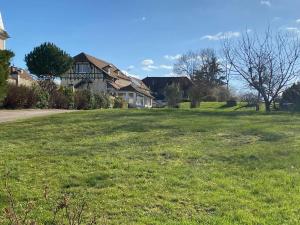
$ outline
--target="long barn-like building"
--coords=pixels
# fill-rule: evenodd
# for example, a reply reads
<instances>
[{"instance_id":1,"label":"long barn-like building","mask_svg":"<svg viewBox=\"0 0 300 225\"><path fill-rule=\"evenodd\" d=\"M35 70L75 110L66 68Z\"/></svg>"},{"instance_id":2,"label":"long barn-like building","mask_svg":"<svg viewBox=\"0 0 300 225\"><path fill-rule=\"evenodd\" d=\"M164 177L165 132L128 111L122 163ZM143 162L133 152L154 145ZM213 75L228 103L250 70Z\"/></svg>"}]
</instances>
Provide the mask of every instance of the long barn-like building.
<instances>
[{"instance_id":1,"label":"long barn-like building","mask_svg":"<svg viewBox=\"0 0 300 225\"><path fill-rule=\"evenodd\" d=\"M148 87L140 80L136 78L129 76L125 75L122 71L112 64L102 60L96 58L85 53L81 53L74 57L74 64L71 70L69 70L66 74L62 76L61 84L65 87L71 87L71 88L84 90L86 89L96 93L104 93L124 98L124 100L128 102L130 107L145 108L151 108L152 104L153 98Z\"/></svg>"}]
</instances>

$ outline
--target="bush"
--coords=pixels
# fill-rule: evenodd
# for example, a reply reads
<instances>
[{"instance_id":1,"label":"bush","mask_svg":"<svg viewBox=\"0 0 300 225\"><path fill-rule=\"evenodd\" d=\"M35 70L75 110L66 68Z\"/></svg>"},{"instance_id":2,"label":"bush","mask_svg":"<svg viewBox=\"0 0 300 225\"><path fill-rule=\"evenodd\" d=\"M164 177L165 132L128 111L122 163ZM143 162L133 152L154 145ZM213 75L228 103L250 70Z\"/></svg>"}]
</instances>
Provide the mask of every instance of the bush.
<instances>
[{"instance_id":1,"label":"bush","mask_svg":"<svg viewBox=\"0 0 300 225\"><path fill-rule=\"evenodd\" d=\"M247 107L253 107L257 105L258 103L258 99L257 95L256 95L252 93L247 93L245 94L241 97L241 101L247 103Z\"/></svg>"},{"instance_id":2,"label":"bush","mask_svg":"<svg viewBox=\"0 0 300 225\"><path fill-rule=\"evenodd\" d=\"M231 99L226 102L226 107L232 107L237 106L237 102L236 99Z\"/></svg>"},{"instance_id":3,"label":"bush","mask_svg":"<svg viewBox=\"0 0 300 225\"><path fill-rule=\"evenodd\" d=\"M194 100L192 100L190 104L190 108L199 108L200 106L200 101Z\"/></svg>"},{"instance_id":4,"label":"bush","mask_svg":"<svg viewBox=\"0 0 300 225\"><path fill-rule=\"evenodd\" d=\"M7 94L3 102L3 107L13 109L30 108L34 108L38 102L38 98L34 88L33 87L21 86L12 85L8 85Z\"/></svg>"},{"instance_id":5,"label":"bush","mask_svg":"<svg viewBox=\"0 0 300 225\"><path fill-rule=\"evenodd\" d=\"M94 108L97 109L101 108L105 108L105 109L110 107L111 103L110 98L108 95L104 94L97 93L99 94L94 94Z\"/></svg>"},{"instance_id":6,"label":"bush","mask_svg":"<svg viewBox=\"0 0 300 225\"><path fill-rule=\"evenodd\" d=\"M289 110L297 110L297 112L300 108L300 82L297 82L299 83L293 85L289 88L283 92L281 102L280 100L280 105L282 109Z\"/></svg>"},{"instance_id":7,"label":"bush","mask_svg":"<svg viewBox=\"0 0 300 225\"><path fill-rule=\"evenodd\" d=\"M115 97L114 101L113 108L128 108L128 103L121 97Z\"/></svg>"},{"instance_id":8,"label":"bush","mask_svg":"<svg viewBox=\"0 0 300 225\"><path fill-rule=\"evenodd\" d=\"M78 90L75 92L74 99L74 108L80 110L85 110L92 109L93 103L92 93L90 91L86 90Z\"/></svg>"},{"instance_id":9,"label":"bush","mask_svg":"<svg viewBox=\"0 0 300 225\"><path fill-rule=\"evenodd\" d=\"M169 107L175 108L179 108L179 104L181 100L181 91L179 85L173 84L168 86L167 86L165 90L165 94L167 102Z\"/></svg>"},{"instance_id":10,"label":"bush","mask_svg":"<svg viewBox=\"0 0 300 225\"><path fill-rule=\"evenodd\" d=\"M37 98L36 108L43 109L48 108L49 106L49 96L48 92L44 91L39 85L35 85L31 88L33 88Z\"/></svg>"},{"instance_id":11,"label":"bush","mask_svg":"<svg viewBox=\"0 0 300 225\"><path fill-rule=\"evenodd\" d=\"M214 88L212 92L213 94L211 95L215 96L218 102L225 102L230 99L231 95L232 96L231 92L227 88L223 86L219 86L219 87Z\"/></svg>"},{"instance_id":12,"label":"bush","mask_svg":"<svg viewBox=\"0 0 300 225\"><path fill-rule=\"evenodd\" d=\"M212 95L209 95L204 97L201 99L205 102L217 102L217 97Z\"/></svg>"},{"instance_id":13,"label":"bush","mask_svg":"<svg viewBox=\"0 0 300 225\"><path fill-rule=\"evenodd\" d=\"M5 50L0 50L0 100L1 102L7 93L7 79L9 75L9 71L10 61L14 54L13 52Z\"/></svg>"},{"instance_id":14,"label":"bush","mask_svg":"<svg viewBox=\"0 0 300 225\"><path fill-rule=\"evenodd\" d=\"M72 90L72 89L67 88L63 88L61 87L60 89L53 91L51 95L50 96L49 104L50 108L63 109L69 109L74 108L74 94Z\"/></svg>"}]
</instances>

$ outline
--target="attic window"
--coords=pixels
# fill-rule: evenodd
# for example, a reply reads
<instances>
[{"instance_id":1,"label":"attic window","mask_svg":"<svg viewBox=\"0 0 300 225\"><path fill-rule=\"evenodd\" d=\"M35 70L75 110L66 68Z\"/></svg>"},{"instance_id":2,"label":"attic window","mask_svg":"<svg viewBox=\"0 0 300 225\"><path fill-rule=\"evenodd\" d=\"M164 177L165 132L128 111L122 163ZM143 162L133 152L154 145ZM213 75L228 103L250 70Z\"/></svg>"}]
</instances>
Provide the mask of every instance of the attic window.
<instances>
[{"instance_id":1,"label":"attic window","mask_svg":"<svg viewBox=\"0 0 300 225\"><path fill-rule=\"evenodd\" d=\"M89 73L91 72L91 68L89 64L87 63L80 63L78 64L77 65L77 72L80 73Z\"/></svg>"}]
</instances>

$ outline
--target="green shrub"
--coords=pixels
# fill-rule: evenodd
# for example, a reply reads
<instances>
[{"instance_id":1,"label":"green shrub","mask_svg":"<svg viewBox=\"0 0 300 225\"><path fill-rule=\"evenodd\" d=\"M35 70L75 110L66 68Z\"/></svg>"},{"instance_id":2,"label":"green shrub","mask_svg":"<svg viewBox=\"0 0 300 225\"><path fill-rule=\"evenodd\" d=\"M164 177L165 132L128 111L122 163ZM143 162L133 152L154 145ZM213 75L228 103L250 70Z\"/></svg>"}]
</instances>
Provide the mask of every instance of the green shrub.
<instances>
[{"instance_id":1,"label":"green shrub","mask_svg":"<svg viewBox=\"0 0 300 225\"><path fill-rule=\"evenodd\" d=\"M218 100L216 96L212 95L209 95L204 97L201 99L205 102L217 102L217 100Z\"/></svg>"},{"instance_id":2,"label":"green shrub","mask_svg":"<svg viewBox=\"0 0 300 225\"><path fill-rule=\"evenodd\" d=\"M179 108L179 104L181 101L181 93L180 86L175 84L170 84L172 85L168 85L165 89L165 94L167 102L169 107L174 108Z\"/></svg>"},{"instance_id":3,"label":"green shrub","mask_svg":"<svg viewBox=\"0 0 300 225\"><path fill-rule=\"evenodd\" d=\"M45 109L49 107L49 96L48 92L44 91L39 85L33 85L32 87L35 93L37 99L37 103L36 103L35 107L41 109Z\"/></svg>"},{"instance_id":4,"label":"green shrub","mask_svg":"<svg viewBox=\"0 0 300 225\"><path fill-rule=\"evenodd\" d=\"M75 92L74 99L74 108L80 110L85 110L92 109L93 107L93 97L91 92L87 90L78 90Z\"/></svg>"},{"instance_id":5,"label":"green shrub","mask_svg":"<svg viewBox=\"0 0 300 225\"><path fill-rule=\"evenodd\" d=\"M70 109L74 108L74 94L71 88L64 88L62 87L57 90L53 91L50 96L49 105L51 108L62 109Z\"/></svg>"},{"instance_id":6,"label":"green shrub","mask_svg":"<svg viewBox=\"0 0 300 225\"><path fill-rule=\"evenodd\" d=\"M115 97L114 101L113 108L128 108L128 103L121 97Z\"/></svg>"},{"instance_id":7,"label":"green shrub","mask_svg":"<svg viewBox=\"0 0 300 225\"><path fill-rule=\"evenodd\" d=\"M226 102L226 107L232 107L237 106L237 100L235 99L231 99Z\"/></svg>"},{"instance_id":8,"label":"green shrub","mask_svg":"<svg viewBox=\"0 0 300 225\"><path fill-rule=\"evenodd\" d=\"M294 84L289 88L283 92L281 101L280 102L281 109L286 110L294 110L299 111L300 109L300 82Z\"/></svg>"},{"instance_id":9,"label":"green shrub","mask_svg":"<svg viewBox=\"0 0 300 225\"><path fill-rule=\"evenodd\" d=\"M10 51L4 50L0 50L0 101L2 101L5 96L7 92L7 79L9 75L9 71L10 61L13 56L14 58L14 53Z\"/></svg>"},{"instance_id":10,"label":"green shrub","mask_svg":"<svg viewBox=\"0 0 300 225\"><path fill-rule=\"evenodd\" d=\"M94 107L95 109L104 108L109 108L111 103L110 104L110 99L108 95L99 93L95 93L97 94L94 94Z\"/></svg>"}]
</instances>

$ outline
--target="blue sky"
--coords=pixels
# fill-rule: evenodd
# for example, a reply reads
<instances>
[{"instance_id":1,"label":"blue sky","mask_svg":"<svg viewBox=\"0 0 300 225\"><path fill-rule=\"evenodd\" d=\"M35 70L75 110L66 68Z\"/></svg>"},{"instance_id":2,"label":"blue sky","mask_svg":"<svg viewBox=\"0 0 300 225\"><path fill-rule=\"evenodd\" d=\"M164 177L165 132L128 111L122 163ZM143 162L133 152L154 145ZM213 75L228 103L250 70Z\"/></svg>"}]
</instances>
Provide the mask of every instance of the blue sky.
<instances>
[{"instance_id":1,"label":"blue sky","mask_svg":"<svg viewBox=\"0 0 300 225\"><path fill-rule=\"evenodd\" d=\"M197 50L203 48L212 47L218 49L224 33L238 39L239 34L248 29L262 31L269 25L274 29L287 29L300 34L300 0L154 0L50 0L0 0L0 8L6 28L11 37L7 43L7 47L15 52L16 56L13 61L16 66L25 67L24 56L36 46L46 41L53 42L73 56L81 52L85 52L99 58L109 61L118 67L142 78L148 76L166 76L172 74L172 66L177 56L189 50Z\"/></svg>"}]
</instances>

